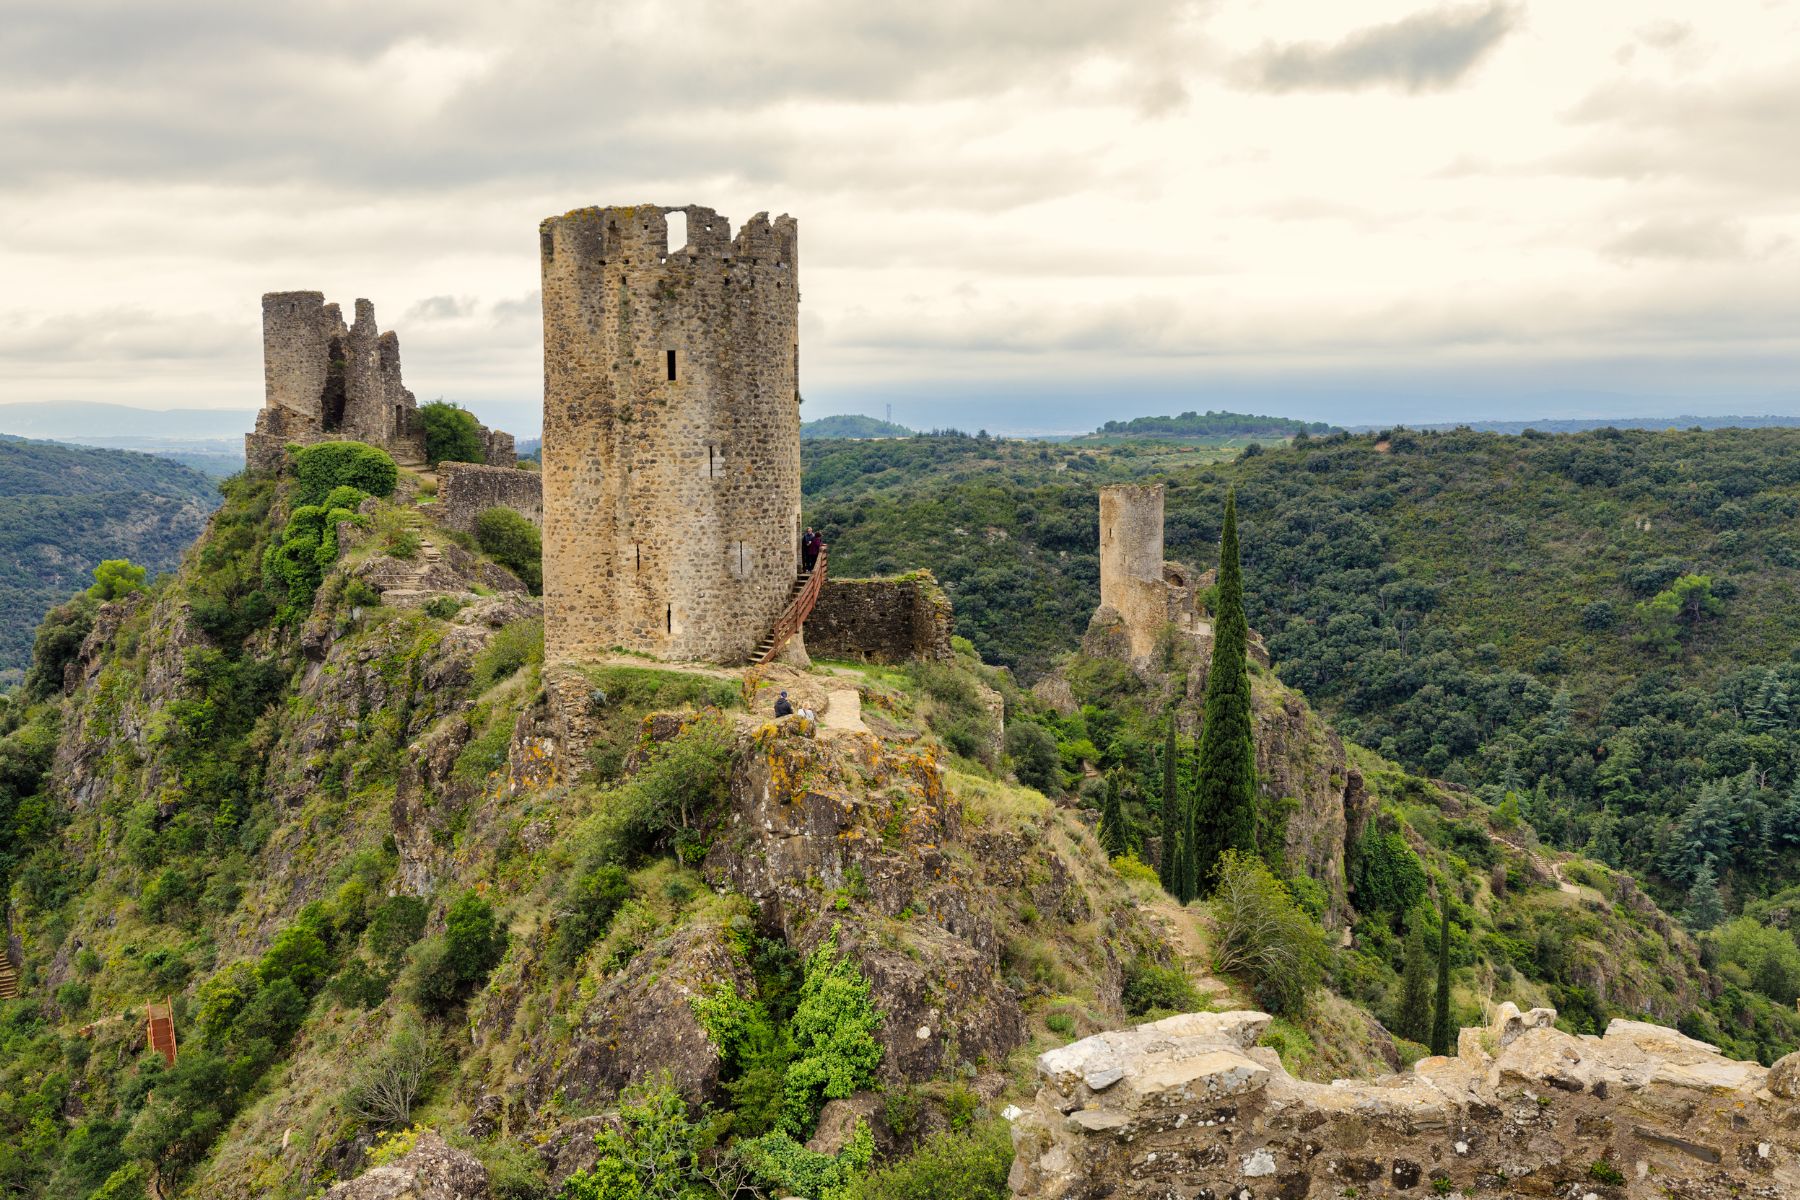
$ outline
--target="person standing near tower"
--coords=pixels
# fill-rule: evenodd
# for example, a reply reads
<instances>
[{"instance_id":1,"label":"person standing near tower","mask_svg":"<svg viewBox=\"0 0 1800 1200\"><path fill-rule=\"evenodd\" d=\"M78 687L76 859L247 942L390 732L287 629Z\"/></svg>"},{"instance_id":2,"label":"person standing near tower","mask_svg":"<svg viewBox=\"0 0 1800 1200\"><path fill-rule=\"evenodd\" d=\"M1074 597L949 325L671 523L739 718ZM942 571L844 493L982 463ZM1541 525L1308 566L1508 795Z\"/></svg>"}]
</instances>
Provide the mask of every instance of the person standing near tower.
<instances>
[{"instance_id":1,"label":"person standing near tower","mask_svg":"<svg viewBox=\"0 0 1800 1200\"><path fill-rule=\"evenodd\" d=\"M801 540L801 546L804 570L809 573L814 570L823 543L819 534L809 526L805 531Z\"/></svg>"}]
</instances>

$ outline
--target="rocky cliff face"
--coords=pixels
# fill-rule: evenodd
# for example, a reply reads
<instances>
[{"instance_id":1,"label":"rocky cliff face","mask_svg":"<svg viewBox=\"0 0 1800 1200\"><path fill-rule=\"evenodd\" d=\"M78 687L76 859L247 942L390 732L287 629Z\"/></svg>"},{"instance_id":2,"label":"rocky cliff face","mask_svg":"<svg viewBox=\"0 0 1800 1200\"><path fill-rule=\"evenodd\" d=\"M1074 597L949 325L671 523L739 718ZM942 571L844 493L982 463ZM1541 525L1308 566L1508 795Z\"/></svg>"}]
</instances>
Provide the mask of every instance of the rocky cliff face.
<instances>
[{"instance_id":1,"label":"rocky cliff face","mask_svg":"<svg viewBox=\"0 0 1800 1200\"><path fill-rule=\"evenodd\" d=\"M1273 1053L1254 1045L1270 1018L1259 1013L1190 1014L1090 1038L1039 1057L1037 1102L1014 1122L1013 1194L1043 1200L1108 1196L1162 1200L1252 1200L1453 1194L1478 1197L1569 1196L1597 1200L1714 1200L1800 1196L1800 1054L1768 1068L1723 1058L1713 1048L1661 1027L1614 1020L1603 1037L1574 1037L1553 1028L1554 1012L1502 1006L1489 1029L1464 1029L1456 1058L1423 1059L1412 1074L1366 1084L1309 1085L1289 1076Z\"/></svg>"}]
</instances>

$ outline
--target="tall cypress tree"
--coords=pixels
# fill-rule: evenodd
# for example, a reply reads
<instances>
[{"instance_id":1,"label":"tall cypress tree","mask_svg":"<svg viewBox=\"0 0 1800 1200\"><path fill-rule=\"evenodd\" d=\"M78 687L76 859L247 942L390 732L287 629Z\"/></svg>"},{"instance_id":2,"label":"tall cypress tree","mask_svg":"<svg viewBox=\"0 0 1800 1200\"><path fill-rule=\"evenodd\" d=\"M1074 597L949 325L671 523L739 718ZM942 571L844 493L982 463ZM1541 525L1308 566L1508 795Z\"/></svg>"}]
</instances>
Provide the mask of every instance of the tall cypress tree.
<instances>
[{"instance_id":1,"label":"tall cypress tree","mask_svg":"<svg viewBox=\"0 0 1800 1200\"><path fill-rule=\"evenodd\" d=\"M1438 950L1436 1003L1431 1032L1430 1050L1432 1054L1447 1056L1453 1052L1453 1021L1450 1009L1451 998L1450 977L1450 926L1447 901L1441 904L1443 913Z\"/></svg>"},{"instance_id":2,"label":"tall cypress tree","mask_svg":"<svg viewBox=\"0 0 1800 1200\"><path fill-rule=\"evenodd\" d=\"M1129 850L1129 838L1125 825L1121 797L1116 775L1108 775L1104 785L1105 792L1098 833L1100 842L1107 855L1112 858L1125 853Z\"/></svg>"},{"instance_id":3,"label":"tall cypress tree","mask_svg":"<svg viewBox=\"0 0 1800 1200\"><path fill-rule=\"evenodd\" d=\"M1408 1040L1424 1043L1430 1035L1432 1020L1430 985L1430 957L1427 948L1424 918L1416 912L1411 920L1405 948L1401 999L1395 1031Z\"/></svg>"},{"instance_id":4,"label":"tall cypress tree","mask_svg":"<svg viewBox=\"0 0 1800 1200\"><path fill-rule=\"evenodd\" d=\"M1177 765L1178 748L1176 730L1175 712L1172 707L1168 715L1163 754L1163 789L1161 815L1162 848L1158 865L1160 878L1163 888L1173 895L1180 892L1181 833L1183 807L1179 793Z\"/></svg>"},{"instance_id":5,"label":"tall cypress tree","mask_svg":"<svg viewBox=\"0 0 1800 1200\"><path fill-rule=\"evenodd\" d=\"M1248 629L1244 609L1234 491L1227 496L1221 542L1211 666L1207 682L1199 756L1199 774L1193 813L1192 869L1196 890L1208 891L1218 857L1231 848L1252 854L1256 851L1255 752L1247 652Z\"/></svg>"}]
</instances>

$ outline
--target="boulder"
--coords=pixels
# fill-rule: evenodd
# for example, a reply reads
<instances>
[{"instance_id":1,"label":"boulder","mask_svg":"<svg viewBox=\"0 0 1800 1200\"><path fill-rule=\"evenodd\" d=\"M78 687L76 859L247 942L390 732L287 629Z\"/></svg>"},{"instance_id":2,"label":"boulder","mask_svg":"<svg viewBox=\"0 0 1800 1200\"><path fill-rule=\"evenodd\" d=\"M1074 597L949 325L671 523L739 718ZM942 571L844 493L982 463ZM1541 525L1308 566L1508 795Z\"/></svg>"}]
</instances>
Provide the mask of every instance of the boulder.
<instances>
[{"instance_id":1,"label":"boulder","mask_svg":"<svg viewBox=\"0 0 1800 1200\"><path fill-rule=\"evenodd\" d=\"M324 1193L324 1200L490 1200L489 1180L485 1167L471 1155L451 1147L435 1132L428 1130L420 1133L412 1149L401 1158L391 1163L371 1169L353 1180L336 1185Z\"/></svg>"}]
</instances>

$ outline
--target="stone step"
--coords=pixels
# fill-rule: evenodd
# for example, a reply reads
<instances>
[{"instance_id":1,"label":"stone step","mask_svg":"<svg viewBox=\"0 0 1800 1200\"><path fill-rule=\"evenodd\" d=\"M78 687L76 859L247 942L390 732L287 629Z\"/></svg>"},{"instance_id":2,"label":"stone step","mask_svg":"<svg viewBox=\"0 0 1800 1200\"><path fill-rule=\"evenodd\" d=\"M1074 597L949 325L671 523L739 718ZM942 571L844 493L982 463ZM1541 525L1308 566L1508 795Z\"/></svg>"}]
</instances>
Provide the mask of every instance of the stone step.
<instances>
[{"instance_id":1,"label":"stone step","mask_svg":"<svg viewBox=\"0 0 1800 1200\"><path fill-rule=\"evenodd\" d=\"M10 1000L19 998L18 976L8 955L0 951L0 1000Z\"/></svg>"}]
</instances>

